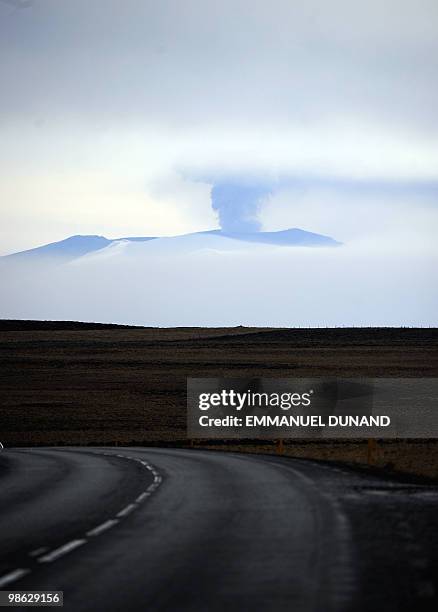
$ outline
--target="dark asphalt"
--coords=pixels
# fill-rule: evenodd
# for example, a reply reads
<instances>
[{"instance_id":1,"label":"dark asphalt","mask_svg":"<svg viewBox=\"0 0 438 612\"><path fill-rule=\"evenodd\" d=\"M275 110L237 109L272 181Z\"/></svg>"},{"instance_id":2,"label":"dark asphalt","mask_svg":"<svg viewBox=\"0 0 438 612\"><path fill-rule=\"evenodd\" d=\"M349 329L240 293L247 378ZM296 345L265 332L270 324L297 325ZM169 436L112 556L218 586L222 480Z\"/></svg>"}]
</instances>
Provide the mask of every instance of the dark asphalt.
<instances>
[{"instance_id":1,"label":"dark asphalt","mask_svg":"<svg viewBox=\"0 0 438 612\"><path fill-rule=\"evenodd\" d=\"M296 612L438 610L438 487L389 480L332 465L288 458L177 449L19 449L0 451L0 590L63 590L65 611L241 611L290 610Z\"/></svg>"}]
</instances>

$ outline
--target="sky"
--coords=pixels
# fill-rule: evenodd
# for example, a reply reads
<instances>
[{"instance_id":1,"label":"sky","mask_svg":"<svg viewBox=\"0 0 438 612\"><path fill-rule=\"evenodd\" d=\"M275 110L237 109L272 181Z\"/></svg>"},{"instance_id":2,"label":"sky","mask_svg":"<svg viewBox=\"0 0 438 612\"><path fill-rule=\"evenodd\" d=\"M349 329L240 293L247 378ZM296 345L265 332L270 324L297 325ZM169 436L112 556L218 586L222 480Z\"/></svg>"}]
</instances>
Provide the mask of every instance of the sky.
<instances>
[{"instance_id":1,"label":"sky","mask_svg":"<svg viewBox=\"0 0 438 612\"><path fill-rule=\"evenodd\" d=\"M438 3L434 0L305 1L281 0L123 0L0 0L0 255L78 234L127 235L170 235L219 227L270 230L298 227L327 234L345 242L431 243L437 228L438 162Z\"/></svg>"}]
</instances>

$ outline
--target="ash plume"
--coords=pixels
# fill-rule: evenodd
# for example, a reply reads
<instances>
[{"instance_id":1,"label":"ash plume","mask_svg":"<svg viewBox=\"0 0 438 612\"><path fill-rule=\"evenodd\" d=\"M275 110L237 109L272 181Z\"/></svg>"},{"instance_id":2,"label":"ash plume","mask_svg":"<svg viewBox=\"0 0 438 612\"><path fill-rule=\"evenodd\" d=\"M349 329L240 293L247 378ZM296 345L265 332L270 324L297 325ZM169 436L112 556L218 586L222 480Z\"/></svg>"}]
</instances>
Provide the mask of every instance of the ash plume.
<instances>
[{"instance_id":1,"label":"ash plume","mask_svg":"<svg viewBox=\"0 0 438 612\"><path fill-rule=\"evenodd\" d=\"M258 216L261 206L271 192L271 188L264 185L259 185L240 183L233 181L223 181L214 183L211 192L211 201L213 210L217 212L221 228L226 232L256 232L260 230L261 226Z\"/></svg>"}]
</instances>

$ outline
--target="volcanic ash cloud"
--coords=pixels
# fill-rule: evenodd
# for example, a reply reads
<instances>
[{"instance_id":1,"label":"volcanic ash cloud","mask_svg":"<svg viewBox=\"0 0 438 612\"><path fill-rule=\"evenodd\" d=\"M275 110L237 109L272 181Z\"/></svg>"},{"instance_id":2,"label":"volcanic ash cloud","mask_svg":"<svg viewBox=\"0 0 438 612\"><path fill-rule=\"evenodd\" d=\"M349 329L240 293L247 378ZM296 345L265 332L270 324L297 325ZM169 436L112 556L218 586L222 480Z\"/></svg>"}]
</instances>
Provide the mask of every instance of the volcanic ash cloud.
<instances>
[{"instance_id":1,"label":"volcanic ash cloud","mask_svg":"<svg viewBox=\"0 0 438 612\"><path fill-rule=\"evenodd\" d=\"M269 195L271 191L270 187L259 185L243 184L236 182L225 181L216 183L212 186L211 197L212 207L218 214L220 224L222 229L226 232L256 232L260 230L261 226L258 216L261 206Z\"/></svg>"}]
</instances>

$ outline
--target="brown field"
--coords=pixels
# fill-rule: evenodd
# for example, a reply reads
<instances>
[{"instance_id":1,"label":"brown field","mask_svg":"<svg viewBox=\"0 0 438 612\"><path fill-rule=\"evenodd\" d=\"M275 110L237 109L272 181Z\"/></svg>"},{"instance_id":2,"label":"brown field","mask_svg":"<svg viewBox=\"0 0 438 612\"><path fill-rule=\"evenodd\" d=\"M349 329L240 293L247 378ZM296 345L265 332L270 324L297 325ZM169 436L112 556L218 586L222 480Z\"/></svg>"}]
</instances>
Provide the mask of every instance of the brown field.
<instances>
[{"instance_id":1,"label":"brown field","mask_svg":"<svg viewBox=\"0 0 438 612\"><path fill-rule=\"evenodd\" d=\"M0 441L5 445L146 444L186 444L186 377L233 377L366 376L395 377L438 376L438 329L322 329L192 328L158 329L47 322L0 321ZM388 468L438 477L438 444L434 441L379 442L377 464ZM285 445L285 453L298 456L361 462L366 460L366 442L294 442ZM233 450L276 451L273 445L234 443L220 446Z\"/></svg>"}]
</instances>

